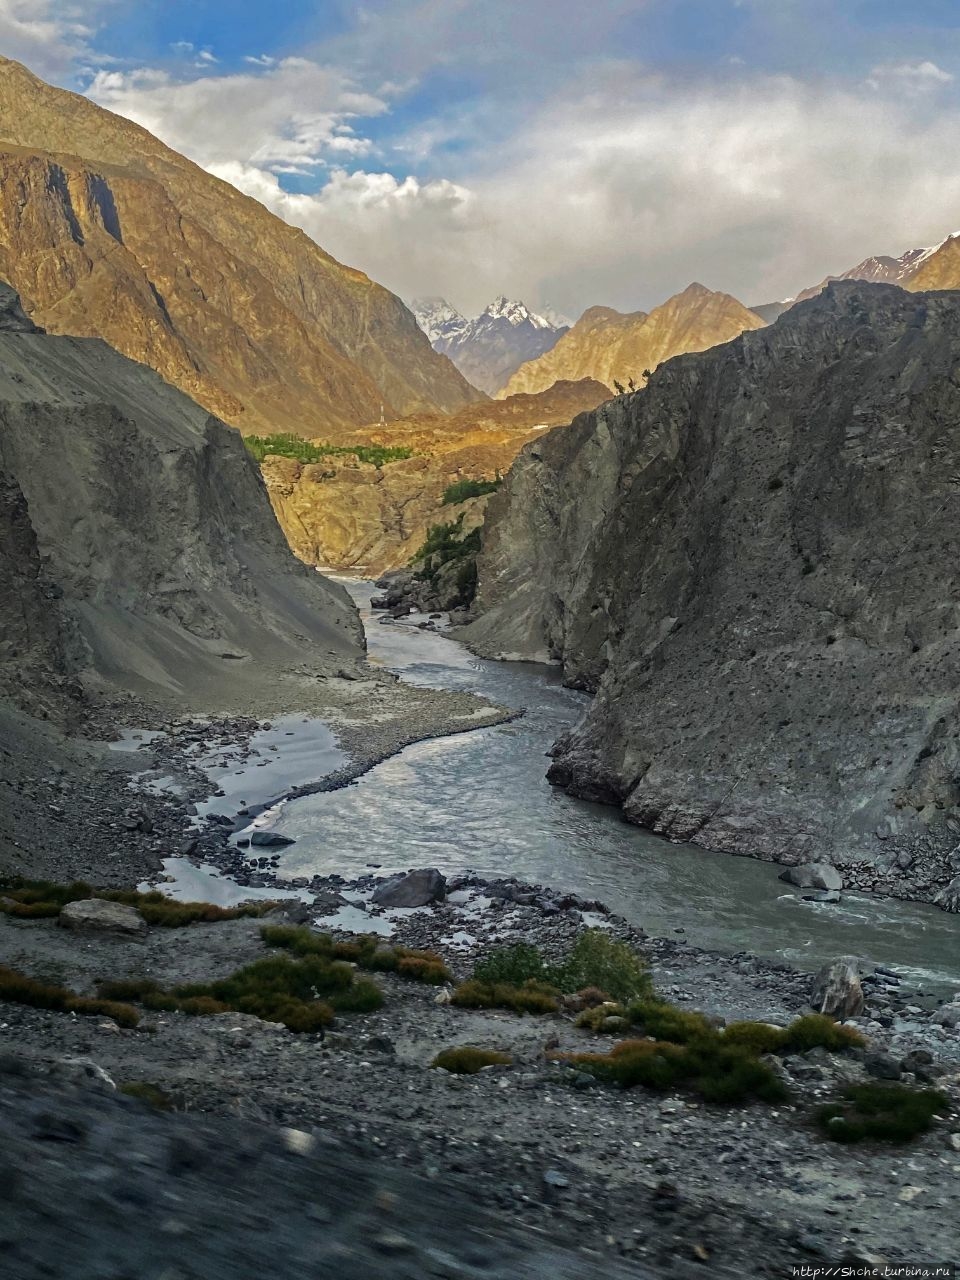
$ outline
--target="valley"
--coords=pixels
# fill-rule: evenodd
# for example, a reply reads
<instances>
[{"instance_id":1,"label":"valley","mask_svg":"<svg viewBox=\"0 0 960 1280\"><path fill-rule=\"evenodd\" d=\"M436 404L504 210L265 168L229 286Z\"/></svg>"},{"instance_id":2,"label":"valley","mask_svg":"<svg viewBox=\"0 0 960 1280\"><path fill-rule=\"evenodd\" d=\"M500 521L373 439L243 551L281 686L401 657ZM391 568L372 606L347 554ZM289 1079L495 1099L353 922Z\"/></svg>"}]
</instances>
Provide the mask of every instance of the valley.
<instances>
[{"instance_id":1,"label":"valley","mask_svg":"<svg viewBox=\"0 0 960 1280\"><path fill-rule=\"evenodd\" d=\"M343 15L322 65L278 9L286 52L244 14L232 53L174 23L153 68L135 64L149 33L136 16L116 29L116 55L95 47L118 13L0 25L0 49L60 34L33 70L0 54L0 1186L0 1272L21 1280L560 1280L782 1277L841 1266L868 1276L957 1257L960 1246L960 600L956 580L960 475L960 240L903 215L906 253L880 253L879 218L829 233L795 195L789 230L769 219L783 192L768 159L736 164L732 139L698 162L682 150L718 124L670 130L670 174L698 173L694 232L689 192L647 209L665 161L620 162L615 147L656 137L655 111L575 137L610 84L629 102L627 46L563 90L577 108L542 190L504 195L531 157L477 101L500 16L449 46L470 5L432 14L443 62L462 71L462 46L480 60L442 85L456 109L419 129L436 49L417 40L424 71L403 76L385 14ZM899 78L915 112L954 78L927 62ZM498 157L470 179L467 135L488 133ZM529 114L529 148L550 150L550 130ZM749 74L734 52L723 63L732 82Z\"/></svg>"}]
</instances>

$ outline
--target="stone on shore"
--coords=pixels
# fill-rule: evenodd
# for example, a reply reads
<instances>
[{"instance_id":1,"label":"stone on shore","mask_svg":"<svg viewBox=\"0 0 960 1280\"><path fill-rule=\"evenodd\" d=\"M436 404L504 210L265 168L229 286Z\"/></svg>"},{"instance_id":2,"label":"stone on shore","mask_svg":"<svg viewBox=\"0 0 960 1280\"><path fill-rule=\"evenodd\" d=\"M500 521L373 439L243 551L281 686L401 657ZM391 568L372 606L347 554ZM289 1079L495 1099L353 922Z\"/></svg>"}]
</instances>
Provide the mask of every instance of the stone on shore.
<instances>
[{"instance_id":1,"label":"stone on shore","mask_svg":"<svg viewBox=\"0 0 960 1280\"><path fill-rule=\"evenodd\" d=\"M857 1016L864 1009L864 995L859 976L858 961L852 957L842 957L820 968L813 981L811 991L811 1006L819 1012L841 1020Z\"/></svg>"},{"instance_id":2,"label":"stone on shore","mask_svg":"<svg viewBox=\"0 0 960 1280\"><path fill-rule=\"evenodd\" d=\"M418 869L392 878L379 886L372 895L372 902L387 907L419 907L444 898L446 894L446 879L436 868Z\"/></svg>"},{"instance_id":3,"label":"stone on shore","mask_svg":"<svg viewBox=\"0 0 960 1280\"><path fill-rule=\"evenodd\" d=\"M136 937L146 935L147 924L143 916L132 906L103 899L91 898L71 902L64 906L57 920L61 927L83 931L109 932L128 937Z\"/></svg>"},{"instance_id":4,"label":"stone on shore","mask_svg":"<svg viewBox=\"0 0 960 1280\"><path fill-rule=\"evenodd\" d=\"M780 880L804 889L811 889L829 891L839 891L843 886L842 878L836 868L828 863L820 862L818 863L805 863L789 868L780 875Z\"/></svg>"},{"instance_id":5,"label":"stone on shore","mask_svg":"<svg viewBox=\"0 0 960 1280\"><path fill-rule=\"evenodd\" d=\"M250 838L251 845L258 847L278 847L290 845L296 842L294 839L276 832L266 831L259 831L253 833Z\"/></svg>"}]
</instances>

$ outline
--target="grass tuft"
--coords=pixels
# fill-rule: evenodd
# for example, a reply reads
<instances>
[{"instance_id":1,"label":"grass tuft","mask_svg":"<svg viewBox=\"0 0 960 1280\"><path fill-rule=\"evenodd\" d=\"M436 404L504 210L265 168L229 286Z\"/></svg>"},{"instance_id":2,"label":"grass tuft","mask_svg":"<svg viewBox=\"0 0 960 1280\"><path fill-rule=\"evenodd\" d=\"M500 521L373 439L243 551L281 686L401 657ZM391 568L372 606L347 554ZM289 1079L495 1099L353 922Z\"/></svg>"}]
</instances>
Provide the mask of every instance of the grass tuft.
<instances>
[{"instance_id":1,"label":"grass tuft","mask_svg":"<svg viewBox=\"0 0 960 1280\"><path fill-rule=\"evenodd\" d=\"M446 1049L438 1053L431 1064L432 1068L441 1068L449 1072L459 1074L475 1074L486 1067L496 1065L511 1065L512 1057L508 1054L498 1051L469 1046L459 1046Z\"/></svg>"},{"instance_id":2,"label":"grass tuft","mask_svg":"<svg viewBox=\"0 0 960 1280\"><path fill-rule=\"evenodd\" d=\"M915 1089L899 1084L863 1084L848 1087L844 1092L842 1101L821 1107L816 1114L816 1122L826 1136L835 1141L847 1144L869 1141L903 1144L928 1131L935 1116L949 1112L949 1100L943 1093L928 1089Z\"/></svg>"},{"instance_id":3,"label":"grass tuft","mask_svg":"<svg viewBox=\"0 0 960 1280\"><path fill-rule=\"evenodd\" d=\"M486 983L472 979L458 985L453 994L452 1003L460 1007L477 1008L503 1008L519 1013L544 1014L559 1012L559 993L556 988L531 980L519 985L512 985L508 983Z\"/></svg>"}]
</instances>

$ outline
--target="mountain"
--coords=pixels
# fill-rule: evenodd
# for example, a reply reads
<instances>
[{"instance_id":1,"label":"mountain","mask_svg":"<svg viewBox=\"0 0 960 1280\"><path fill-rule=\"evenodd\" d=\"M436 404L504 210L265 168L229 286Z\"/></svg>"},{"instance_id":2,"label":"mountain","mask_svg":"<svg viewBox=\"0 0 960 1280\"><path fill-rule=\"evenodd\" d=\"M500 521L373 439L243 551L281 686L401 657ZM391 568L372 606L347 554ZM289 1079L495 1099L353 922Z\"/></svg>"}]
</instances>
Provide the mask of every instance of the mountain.
<instances>
[{"instance_id":1,"label":"mountain","mask_svg":"<svg viewBox=\"0 0 960 1280\"><path fill-rule=\"evenodd\" d=\"M711 291L696 282L649 313L640 312L624 314L607 307L591 307L549 353L520 367L500 394L534 393L547 389L554 381L593 377L613 389L615 379L626 385L631 378L641 384L645 370L653 371L660 362L680 353L701 350L730 340L745 330L761 327L764 322L730 295Z\"/></svg>"},{"instance_id":2,"label":"mountain","mask_svg":"<svg viewBox=\"0 0 960 1280\"><path fill-rule=\"evenodd\" d=\"M933 249L927 251L917 265L907 284L908 289L920 291L954 289L960 288L960 233L955 233Z\"/></svg>"},{"instance_id":3,"label":"mountain","mask_svg":"<svg viewBox=\"0 0 960 1280\"><path fill-rule=\"evenodd\" d=\"M312 660L325 670L362 657L362 643L354 610L344 591L303 566L290 551L270 507L260 475L239 435L147 369L97 341L44 335L24 316L12 291L0 284L0 700L13 700L35 717L66 720L86 681L148 696L153 701L204 705L223 690Z\"/></svg>"},{"instance_id":4,"label":"mountain","mask_svg":"<svg viewBox=\"0 0 960 1280\"><path fill-rule=\"evenodd\" d=\"M509 300L501 294L476 319L467 319L441 298L434 297L415 300L411 305L420 325L437 351L449 357L470 383L492 395L500 390L520 365L549 351L566 331L565 327L529 310L524 303Z\"/></svg>"},{"instance_id":5,"label":"mountain","mask_svg":"<svg viewBox=\"0 0 960 1280\"><path fill-rule=\"evenodd\" d=\"M581 724L556 746L551 779L578 796L620 805L629 820L678 840L787 863L832 858L849 884L959 909L960 624L954 575L960 549L956 480L960 470L960 297L950 293L913 294L892 286L838 282L757 333L663 364L642 394L619 397L526 447L487 509L479 567L478 619L462 634L479 653L562 660L567 682L597 692Z\"/></svg>"},{"instance_id":6,"label":"mountain","mask_svg":"<svg viewBox=\"0 0 960 1280\"><path fill-rule=\"evenodd\" d=\"M478 393L431 347L403 302L362 274L335 261L300 230L286 224L255 201L186 160L139 127L74 94L46 85L17 63L0 58L0 273L16 287L31 318L52 333L102 337L124 354L150 366L213 413L248 433L287 430L314 437L379 419L382 402L389 416L426 411L453 411L478 398Z\"/></svg>"},{"instance_id":7,"label":"mountain","mask_svg":"<svg viewBox=\"0 0 960 1280\"><path fill-rule=\"evenodd\" d=\"M777 303L761 304L752 309L770 324L797 302L805 301L817 295L832 282L842 280L894 284L911 289L952 288L960 286L960 270L942 270L944 284L933 283L946 259L939 256L955 237L950 237L932 247L911 249L896 257L882 255L869 257L846 271L826 277L820 284L803 290L796 296ZM942 265L933 267L927 275L927 263L936 258Z\"/></svg>"},{"instance_id":8,"label":"mountain","mask_svg":"<svg viewBox=\"0 0 960 1280\"><path fill-rule=\"evenodd\" d=\"M325 458L322 463L304 464L289 458L266 457L261 468L276 514L294 551L308 563L371 576L406 565L425 540L429 526L456 520L463 506L442 505L444 490L462 479L490 479L507 470L522 447L531 439L542 437L549 427L569 423L576 415L601 403L610 394L602 384L589 381L561 384L535 396L521 395L470 406L451 416L425 415L404 419L380 429L365 429L343 438L343 444L405 446L413 450L413 456L377 467L351 457Z\"/></svg>"}]
</instances>

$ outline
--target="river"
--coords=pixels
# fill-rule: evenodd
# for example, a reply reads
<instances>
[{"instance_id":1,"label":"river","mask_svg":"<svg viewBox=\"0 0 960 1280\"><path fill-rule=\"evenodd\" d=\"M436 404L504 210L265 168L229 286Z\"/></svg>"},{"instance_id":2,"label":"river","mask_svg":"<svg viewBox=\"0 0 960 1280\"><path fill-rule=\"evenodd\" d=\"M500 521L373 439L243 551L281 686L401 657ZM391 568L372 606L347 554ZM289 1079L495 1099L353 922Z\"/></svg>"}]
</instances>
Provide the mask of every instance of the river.
<instances>
[{"instance_id":1,"label":"river","mask_svg":"<svg viewBox=\"0 0 960 1280\"><path fill-rule=\"evenodd\" d=\"M885 964L928 991L960 988L960 918L926 906L845 891L841 904L808 903L778 880L778 866L668 842L624 822L616 810L575 800L546 783L547 752L558 735L577 721L586 705L586 697L562 686L554 668L480 660L449 638L408 625L383 624L369 606L372 590L367 583L349 582L367 631L370 661L395 671L404 680L421 687L468 690L526 713L512 723L413 745L382 763L346 789L308 796L284 805L276 828L297 841L284 852L279 874L289 877L337 872L349 878L374 868L384 873L432 864L449 875L471 869L485 876L512 875L597 898L655 936L682 930L694 944L729 952L748 951L810 969L839 954L855 954L865 961Z\"/></svg>"}]
</instances>

